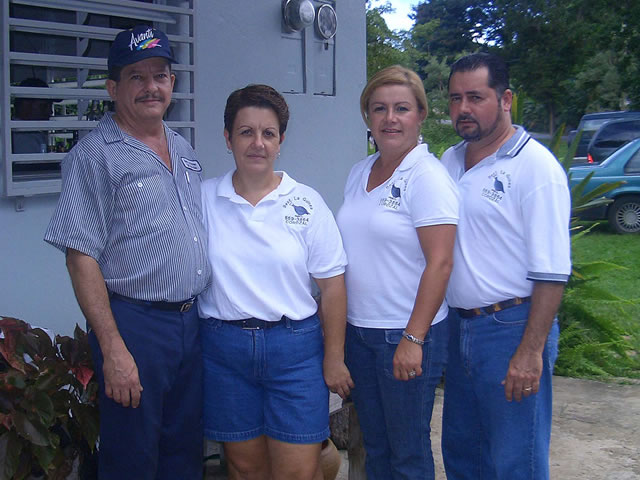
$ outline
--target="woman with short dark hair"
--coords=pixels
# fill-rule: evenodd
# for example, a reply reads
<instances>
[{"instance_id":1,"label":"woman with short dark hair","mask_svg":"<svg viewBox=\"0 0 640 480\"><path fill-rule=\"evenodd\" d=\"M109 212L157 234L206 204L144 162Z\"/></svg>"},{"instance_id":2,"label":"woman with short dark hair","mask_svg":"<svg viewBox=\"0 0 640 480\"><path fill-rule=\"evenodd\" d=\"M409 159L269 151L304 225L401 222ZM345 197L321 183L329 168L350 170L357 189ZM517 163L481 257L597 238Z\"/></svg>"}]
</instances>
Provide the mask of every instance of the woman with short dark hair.
<instances>
[{"instance_id":1,"label":"woman with short dark hair","mask_svg":"<svg viewBox=\"0 0 640 480\"><path fill-rule=\"evenodd\" d=\"M288 108L283 96L267 85L250 85L232 93L228 98L224 114L226 144L235 161L235 168L222 177L206 181L203 186L203 208L208 234L209 258L214 272L212 285L199 297L205 374L204 430L208 438L223 442L232 478L318 480L321 442L328 437L328 388L346 398L353 385L344 361L344 339L346 308L344 277L346 258L339 233L331 212L316 191L291 179L285 172L273 171L289 118ZM322 326L318 317L312 277L321 293Z\"/></svg>"}]
</instances>

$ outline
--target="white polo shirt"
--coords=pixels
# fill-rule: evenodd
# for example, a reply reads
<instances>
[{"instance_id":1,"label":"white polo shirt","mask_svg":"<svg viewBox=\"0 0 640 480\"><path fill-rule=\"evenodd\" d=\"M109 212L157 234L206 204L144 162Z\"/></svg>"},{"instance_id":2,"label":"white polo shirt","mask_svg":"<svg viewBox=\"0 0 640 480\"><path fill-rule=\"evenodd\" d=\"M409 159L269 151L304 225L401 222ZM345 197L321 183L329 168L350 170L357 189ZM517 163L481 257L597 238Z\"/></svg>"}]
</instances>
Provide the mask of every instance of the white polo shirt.
<instances>
[{"instance_id":1,"label":"white polo shirt","mask_svg":"<svg viewBox=\"0 0 640 480\"><path fill-rule=\"evenodd\" d=\"M454 264L447 293L447 301L450 307L469 309L484 306L516 297L531 296L534 281L548 281L567 282L571 270L569 229L570 211L570 196L566 174L554 156L521 127L517 127L516 133L496 152L465 172L464 165L466 141L446 150L441 161L457 184L461 195L460 216L454 253Z\"/></svg>"},{"instance_id":2,"label":"white polo shirt","mask_svg":"<svg viewBox=\"0 0 640 480\"><path fill-rule=\"evenodd\" d=\"M242 197L236 194L232 184L232 170L223 176L205 181L202 186L204 215L209 239L208 252L213 274L211 286L200 295L198 304L201 317L235 320L252 317L269 321L277 321L284 315L293 320L302 320L317 312L317 304L312 296L313 288L312 278L329 278L343 273L347 262L340 235L332 214L318 193L310 187L297 183L284 172L275 172L283 178L278 187L266 196L254 207Z\"/></svg>"},{"instance_id":3,"label":"white polo shirt","mask_svg":"<svg viewBox=\"0 0 640 480\"><path fill-rule=\"evenodd\" d=\"M372 165L380 154L374 154L359 162L352 168L346 184L344 202L338 214L337 219L349 260L345 277L347 289L348 307L348 322L359 327L393 329L406 327L413 309L420 279L426 267L426 263L415 228L443 224L456 224L458 220L458 199L456 186L438 159L429 152L426 143L418 146L409 153L387 181L370 192L365 191ZM431 324L439 322L447 316L447 307L444 301Z\"/></svg>"}]
</instances>

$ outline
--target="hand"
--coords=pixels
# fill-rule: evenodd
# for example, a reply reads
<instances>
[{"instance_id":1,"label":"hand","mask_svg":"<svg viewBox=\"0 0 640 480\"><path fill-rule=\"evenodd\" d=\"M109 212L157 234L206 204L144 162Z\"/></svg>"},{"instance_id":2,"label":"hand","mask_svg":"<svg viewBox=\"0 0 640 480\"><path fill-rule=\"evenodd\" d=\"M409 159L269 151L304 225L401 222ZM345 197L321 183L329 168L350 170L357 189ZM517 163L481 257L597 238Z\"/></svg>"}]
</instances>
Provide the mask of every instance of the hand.
<instances>
[{"instance_id":1,"label":"hand","mask_svg":"<svg viewBox=\"0 0 640 480\"><path fill-rule=\"evenodd\" d=\"M412 342L410 342L403 338L396 349L393 360L393 369L394 377L399 380L406 381L410 380L418 376L422 375L422 367L421 367L423 355L422 346ZM411 376L410 372L415 372L415 374Z\"/></svg>"},{"instance_id":2,"label":"hand","mask_svg":"<svg viewBox=\"0 0 640 480\"><path fill-rule=\"evenodd\" d=\"M325 357L323 364L324 379L329 389L332 393L337 393L342 399L346 399L350 394L351 389L355 386L350 374L350 373L343 360L333 359L326 356Z\"/></svg>"},{"instance_id":3,"label":"hand","mask_svg":"<svg viewBox=\"0 0 640 480\"><path fill-rule=\"evenodd\" d=\"M124 345L109 355L104 355L103 371L105 382L105 392L107 396L123 406L136 408L139 406L141 395L143 388L140 383L137 366L132 356Z\"/></svg>"},{"instance_id":4,"label":"hand","mask_svg":"<svg viewBox=\"0 0 640 480\"><path fill-rule=\"evenodd\" d=\"M520 402L523 396L527 397L538 392L543 363L542 358L542 354L531 351L526 351L519 348L510 360L508 371L506 376L502 383L504 385L506 398L509 403L513 399Z\"/></svg>"}]
</instances>

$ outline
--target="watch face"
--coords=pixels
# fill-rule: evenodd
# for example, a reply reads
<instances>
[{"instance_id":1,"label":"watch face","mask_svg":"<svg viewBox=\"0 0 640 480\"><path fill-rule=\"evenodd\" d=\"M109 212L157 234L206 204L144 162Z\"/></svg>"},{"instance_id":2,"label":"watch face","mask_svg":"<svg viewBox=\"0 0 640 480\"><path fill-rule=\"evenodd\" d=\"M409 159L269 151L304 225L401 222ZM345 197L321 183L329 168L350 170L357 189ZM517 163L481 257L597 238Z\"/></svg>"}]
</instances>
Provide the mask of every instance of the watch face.
<instances>
[{"instance_id":1,"label":"watch face","mask_svg":"<svg viewBox=\"0 0 640 480\"><path fill-rule=\"evenodd\" d=\"M335 34L337 29L337 16L335 11L333 7L329 5L323 5L318 9L316 17L317 17L317 28L319 33L323 38L328 39L332 38Z\"/></svg>"}]
</instances>

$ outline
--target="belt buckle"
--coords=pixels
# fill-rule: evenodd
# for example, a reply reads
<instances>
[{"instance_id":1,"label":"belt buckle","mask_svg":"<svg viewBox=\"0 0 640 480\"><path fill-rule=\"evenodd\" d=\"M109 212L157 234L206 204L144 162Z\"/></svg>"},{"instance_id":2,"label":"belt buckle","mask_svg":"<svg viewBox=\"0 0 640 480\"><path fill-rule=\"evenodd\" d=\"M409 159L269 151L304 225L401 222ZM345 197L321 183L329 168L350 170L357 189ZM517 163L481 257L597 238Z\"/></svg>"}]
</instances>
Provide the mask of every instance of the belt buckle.
<instances>
[{"instance_id":1,"label":"belt buckle","mask_svg":"<svg viewBox=\"0 0 640 480\"><path fill-rule=\"evenodd\" d=\"M180 313L185 313L189 311L193 305L193 301L189 302L187 302L183 303L180 307Z\"/></svg>"},{"instance_id":2,"label":"belt buckle","mask_svg":"<svg viewBox=\"0 0 640 480\"><path fill-rule=\"evenodd\" d=\"M261 330L262 328L262 327L258 325L254 326L248 326L246 321L245 320L245 324L241 326L241 329L246 330Z\"/></svg>"}]
</instances>

